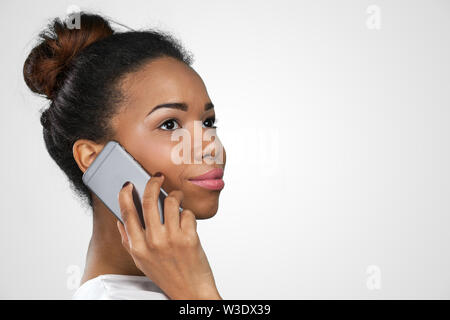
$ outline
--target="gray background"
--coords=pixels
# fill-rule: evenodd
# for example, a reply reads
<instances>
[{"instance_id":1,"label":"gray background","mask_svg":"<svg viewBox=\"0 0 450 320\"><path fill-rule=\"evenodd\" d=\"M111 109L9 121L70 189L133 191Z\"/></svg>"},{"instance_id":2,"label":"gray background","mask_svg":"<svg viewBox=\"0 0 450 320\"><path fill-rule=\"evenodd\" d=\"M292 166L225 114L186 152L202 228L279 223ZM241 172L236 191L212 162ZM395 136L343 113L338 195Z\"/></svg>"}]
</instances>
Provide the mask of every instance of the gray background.
<instances>
[{"instance_id":1,"label":"gray background","mask_svg":"<svg viewBox=\"0 0 450 320\"><path fill-rule=\"evenodd\" d=\"M45 150L38 111L47 101L31 94L21 78L23 63L37 36L50 18L64 16L69 5L75 4L84 10L94 9L134 28L157 27L173 33L195 55L194 67L203 78L217 110L218 132L227 151L226 186L222 193L219 212L213 219L199 221L198 230L221 294L226 299L256 299L349 298L371 299L450 298L450 238L449 231L450 151L450 1L135 1L105 1L3 1L0 10L1 55L0 136L2 148L1 167L0 280L0 298L50 299L71 297L84 266L85 255L92 227L90 211L82 207L71 191L65 177ZM381 13L380 29L371 29L366 23L371 16L366 9L375 4Z\"/></svg>"}]
</instances>

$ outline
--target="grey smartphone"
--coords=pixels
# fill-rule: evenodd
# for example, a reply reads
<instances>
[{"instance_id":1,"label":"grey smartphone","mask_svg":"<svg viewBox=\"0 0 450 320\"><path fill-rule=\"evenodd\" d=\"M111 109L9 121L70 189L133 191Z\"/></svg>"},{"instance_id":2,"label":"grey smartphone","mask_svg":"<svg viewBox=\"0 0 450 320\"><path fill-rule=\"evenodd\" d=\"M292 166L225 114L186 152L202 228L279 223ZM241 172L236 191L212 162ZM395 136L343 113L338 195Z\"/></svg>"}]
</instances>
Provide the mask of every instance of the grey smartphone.
<instances>
[{"instance_id":1,"label":"grey smartphone","mask_svg":"<svg viewBox=\"0 0 450 320\"><path fill-rule=\"evenodd\" d=\"M150 175L117 141L109 141L84 173L82 177L83 182L110 210L123 224L118 197L119 193L125 182L129 181L134 185L133 192L133 200L142 225L145 228L143 216L142 199L147 182L151 179ZM158 206L161 223L164 223L164 199L168 194L161 188L158 200ZM180 213L183 209L179 206Z\"/></svg>"}]
</instances>

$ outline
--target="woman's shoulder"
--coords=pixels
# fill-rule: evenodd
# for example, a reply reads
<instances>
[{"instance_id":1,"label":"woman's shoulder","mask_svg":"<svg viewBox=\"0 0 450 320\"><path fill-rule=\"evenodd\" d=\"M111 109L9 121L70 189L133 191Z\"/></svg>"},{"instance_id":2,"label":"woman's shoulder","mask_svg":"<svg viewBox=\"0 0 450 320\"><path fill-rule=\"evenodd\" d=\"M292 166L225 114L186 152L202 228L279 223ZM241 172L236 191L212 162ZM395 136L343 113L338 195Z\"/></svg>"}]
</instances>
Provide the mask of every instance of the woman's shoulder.
<instances>
[{"instance_id":1,"label":"woman's shoulder","mask_svg":"<svg viewBox=\"0 0 450 320\"><path fill-rule=\"evenodd\" d=\"M159 287L151 280L145 276L110 274L104 274L98 276L83 283L76 291L72 297L75 300L120 300L124 299L141 300L170 300Z\"/></svg>"}]
</instances>

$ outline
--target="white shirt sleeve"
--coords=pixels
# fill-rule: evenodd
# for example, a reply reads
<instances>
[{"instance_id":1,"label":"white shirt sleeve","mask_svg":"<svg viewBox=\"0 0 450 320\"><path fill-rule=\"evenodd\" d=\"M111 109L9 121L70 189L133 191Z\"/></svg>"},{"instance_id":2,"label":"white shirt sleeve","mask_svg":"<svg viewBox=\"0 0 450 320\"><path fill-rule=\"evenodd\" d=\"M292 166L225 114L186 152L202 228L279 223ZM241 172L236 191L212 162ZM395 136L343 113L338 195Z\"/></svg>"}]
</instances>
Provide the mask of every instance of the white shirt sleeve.
<instances>
[{"instance_id":1,"label":"white shirt sleeve","mask_svg":"<svg viewBox=\"0 0 450 320\"><path fill-rule=\"evenodd\" d=\"M129 299L134 300L168 300L170 299L155 283L145 276L124 275L114 274L105 274L89 280L82 284L76 291L72 297L75 300L125 300Z\"/></svg>"}]
</instances>

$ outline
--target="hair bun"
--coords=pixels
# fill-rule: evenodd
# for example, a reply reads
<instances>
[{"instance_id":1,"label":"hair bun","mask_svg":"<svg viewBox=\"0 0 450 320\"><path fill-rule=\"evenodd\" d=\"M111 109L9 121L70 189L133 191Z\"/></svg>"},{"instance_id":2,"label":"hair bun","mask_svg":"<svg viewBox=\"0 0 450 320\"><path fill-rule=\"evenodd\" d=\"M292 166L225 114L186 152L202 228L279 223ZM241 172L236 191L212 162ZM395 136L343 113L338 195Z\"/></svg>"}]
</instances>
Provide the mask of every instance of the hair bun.
<instances>
[{"instance_id":1,"label":"hair bun","mask_svg":"<svg viewBox=\"0 0 450 320\"><path fill-rule=\"evenodd\" d=\"M80 28L69 28L66 21L62 22L59 18L55 18L39 35L39 43L32 50L25 61L23 68L24 79L28 87L34 92L46 95L48 99L53 99L56 93L63 83L66 75L66 71L77 54L86 47L95 42L112 35L114 32L108 21L99 15L80 12Z\"/></svg>"}]
</instances>

